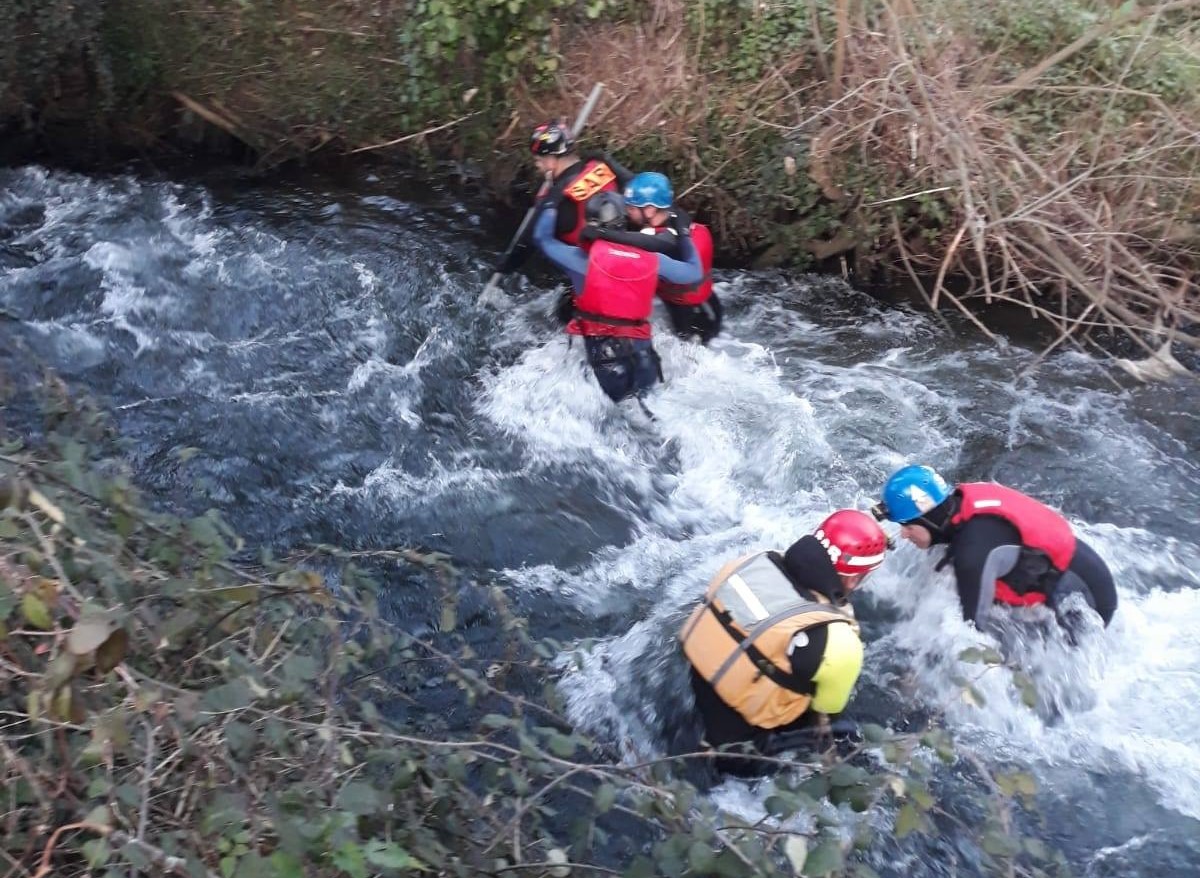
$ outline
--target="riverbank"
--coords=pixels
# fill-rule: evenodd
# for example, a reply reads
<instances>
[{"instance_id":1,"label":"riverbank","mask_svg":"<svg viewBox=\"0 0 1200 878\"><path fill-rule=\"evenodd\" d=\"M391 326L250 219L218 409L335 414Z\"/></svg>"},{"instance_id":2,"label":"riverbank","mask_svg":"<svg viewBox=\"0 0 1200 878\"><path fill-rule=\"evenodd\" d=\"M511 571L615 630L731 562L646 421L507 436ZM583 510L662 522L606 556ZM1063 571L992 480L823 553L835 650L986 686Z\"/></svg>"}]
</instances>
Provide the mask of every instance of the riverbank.
<instances>
[{"instance_id":1,"label":"riverbank","mask_svg":"<svg viewBox=\"0 0 1200 878\"><path fill-rule=\"evenodd\" d=\"M259 181L235 180L218 165L211 180L0 170L6 231L0 353L7 476L29 490L0 492L0 556L29 569L0 573L5 742L23 762L0 758L0 784L15 796L0 847L30 873L81 874L84 855L112 870L164 872L131 837L218 875L361 875L402 873L405 854L446 875L561 875L551 850L565 850L576 874L794 874L784 832L804 835L807 874L942 878L948 861L968 876L1055 871L1031 852L1061 849L1073 873L1190 878L1196 861L1197 712L1186 682L1197 663L1196 520L1196 384L1115 387L1097 362L1069 355L1026 375L1034 356L875 302L836 283L781 270L724 273L729 339L705 349L660 334L665 382L649 400L659 432L649 436L615 412L547 317L554 282L513 283L513 308L481 315L471 304L499 223L436 186L420 202L387 180L285 171ZM902 546L858 598L868 656L851 715L887 730L826 782L802 766L771 781L692 790L666 765L690 709L673 636L720 562L760 547L784 546L839 506L866 504L899 461L932 461L953 478L993 478L1047 499L1067 513L1119 576L1122 606L1113 626L1080 651L1036 639L1015 655L1045 700L1029 711L1023 670L978 665L993 641L962 621L952 585L928 557ZM68 587L128 633L122 667L102 673L77 638L99 635ZM321 580L334 600L376 597L365 613L325 605ZM55 478L72 479L102 502L84 500ZM943 714L955 751L927 722ZM31 776L50 801L25 795ZM734 831L729 846L704 827Z\"/></svg>"},{"instance_id":2,"label":"riverbank","mask_svg":"<svg viewBox=\"0 0 1200 878\"><path fill-rule=\"evenodd\" d=\"M324 5L305 0L284 4L128 0L107 4L4 0L17 27L1 58L0 106L9 161L51 154L67 161L169 153L216 154L262 172L288 163L335 164L380 159L456 181L498 201L523 205L529 196L525 132L546 117L574 112L595 80L608 86L590 122L586 144L606 146L630 165L669 172L685 206L714 226L724 262L761 267L788 265L838 271L865 284L907 282L933 308L953 308L973 317L982 303L1013 301L1047 324L1060 344L1119 334L1147 353L1168 337L1195 347L1183 330L1200 320L1200 226L1194 212L1200 200L1200 68L1195 63L1200 29L1192 0L1142 7L1064 0L1050 6L1023 0L985 11L955 0L915 8L911 3L785 2L749 9L710 1L694 4L545 0L442 0L421 4L417 15L391 3Z\"/></svg>"}]
</instances>

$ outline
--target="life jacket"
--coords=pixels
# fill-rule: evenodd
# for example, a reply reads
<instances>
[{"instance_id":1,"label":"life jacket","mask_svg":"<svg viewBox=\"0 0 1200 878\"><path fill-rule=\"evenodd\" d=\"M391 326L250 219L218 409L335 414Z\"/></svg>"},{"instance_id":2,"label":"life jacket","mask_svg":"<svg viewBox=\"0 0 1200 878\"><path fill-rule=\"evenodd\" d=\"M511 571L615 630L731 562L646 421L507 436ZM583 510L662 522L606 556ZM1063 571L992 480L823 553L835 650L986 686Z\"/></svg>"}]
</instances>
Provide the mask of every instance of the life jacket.
<instances>
[{"instance_id":1,"label":"life jacket","mask_svg":"<svg viewBox=\"0 0 1200 878\"><path fill-rule=\"evenodd\" d=\"M580 171L567 181L557 181L550 187L544 187L538 198L544 197L554 188L561 188L563 199L573 202L571 208L574 212L574 226L565 232L556 232L556 237L567 244L578 245L581 232L586 223L584 206L591 197L601 191L616 191L618 187L616 175L612 168L604 162L597 159L592 159L584 163ZM561 215L565 206L560 202L558 209Z\"/></svg>"},{"instance_id":2,"label":"life jacket","mask_svg":"<svg viewBox=\"0 0 1200 878\"><path fill-rule=\"evenodd\" d=\"M815 679L825 673L831 685L845 685L847 693L861 670L862 648L853 614L836 607L815 591L803 598L766 552L742 557L724 566L710 584L704 601L692 614L679 635L685 655L700 676L711 685L721 699L751 725L767 730L794 722L810 708L817 685L825 685L825 681L802 680L793 673L788 649L797 634L817 625L829 623L829 630L846 625L845 637L829 637L840 648L831 651L829 646ZM854 648L840 649L848 640L857 645L856 662Z\"/></svg>"},{"instance_id":3,"label":"life jacket","mask_svg":"<svg viewBox=\"0 0 1200 878\"><path fill-rule=\"evenodd\" d=\"M653 308L653 297L657 281L658 259L655 253L598 239L590 245L587 270L581 291L574 301L574 316L567 326L567 333L588 336L608 336L643 339L651 338L650 316Z\"/></svg>"},{"instance_id":4,"label":"life jacket","mask_svg":"<svg viewBox=\"0 0 1200 878\"><path fill-rule=\"evenodd\" d=\"M656 292L666 302L677 305L700 305L712 295L713 285L711 273L713 264L714 244L710 231L706 226L694 222L691 229L692 242L697 251L704 273L700 281L693 284L682 285L660 280ZM660 233L674 233L669 229L660 226L656 231Z\"/></svg>"},{"instance_id":5,"label":"life jacket","mask_svg":"<svg viewBox=\"0 0 1200 878\"><path fill-rule=\"evenodd\" d=\"M1018 531L1022 545L1021 555L1009 578L1012 582L997 580L995 586L995 601L1011 605L1028 606L1044 603L1049 590L1070 565L1075 553L1076 539L1069 524L1061 515L1040 502L1011 488L990 482L961 484L957 488L962 497L958 513L950 521L955 524L963 523L979 515L997 516L1012 524Z\"/></svg>"}]
</instances>

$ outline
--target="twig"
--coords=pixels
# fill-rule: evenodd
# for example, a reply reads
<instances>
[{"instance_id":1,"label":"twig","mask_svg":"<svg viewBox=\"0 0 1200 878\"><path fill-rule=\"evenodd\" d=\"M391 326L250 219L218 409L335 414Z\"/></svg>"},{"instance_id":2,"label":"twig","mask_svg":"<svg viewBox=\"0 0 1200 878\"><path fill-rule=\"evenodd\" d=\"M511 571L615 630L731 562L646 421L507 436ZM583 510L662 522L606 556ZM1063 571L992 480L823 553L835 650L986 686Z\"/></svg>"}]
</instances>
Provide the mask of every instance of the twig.
<instances>
[{"instance_id":1,"label":"twig","mask_svg":"<svg viewBox=\"0 0 1200 878\"><path fill-rule=\"evenodd\" d=\"M36 775L24 759L9 747L5 736L0 738L0 752L4 757L5 763L14 767L24 778L30 789L41 807L43 820L47 820L53 812L53 803Z\"/></svg>"},{"instance_id":2,"label":"twig","mask_svg":"<svg viewBox=\"0 0 1200 878\"><path fill-rule=\"evenodd\" d=\"M153 778L152 768L156 755L156 729L149 721L142 721L146 736L146 754L143 765L142 792L142 799L139 816L136 839L139 843L144 842L145 834L148 823L150 799L150 789ZM132 875L137 870L131 870Z\"/></svg>"},{"instance_id":3,"label":"twig","mask_svg":"<svg viewBox=\"0 0 1200 878\"><path fill-rule=\"evenodd\" d=\"M951 190L954 187L948 186L941 186L933 188L926 189L916 192L867 203L862 206L869 207L898 202L915 198L925 195L937 193Z\"/></svg>"},{"instance_id":4,"label":"twig","mask_svg":"<svg viewBox=\"0 0 1200 878\"><path fill-rule=\"evenodd\" d=\"M499 874L512 871L531 869L540 869L551 873L557 868L589 870L609 875L622 875L622 872L598 865L568 862L553 862L547 861L545 862L512 864L487 870L486 874Z\"/></svg>"},{"instance_id":5,"label":"twig","mask_svg":"<svg viewBox=\"0 0 1200 878\"><path fill-rule=\"evenodd\" d=\"M313 26L300 26L296 30L306 33L319 33L349 36L357 38L373 38L375 34L341 29Z\"/></svg>"},{"instance_id":6,"label":"twig","mask_svg":"<svg viewBox=\"0 0 1200 878\"><path fill-rule=\"evenodd\" d=\"M930 302L931 309L937 310L938 300L942 290L947 268L952 260L960 242L967 229L967 223L963 222L950 244L943 258L937 274Z\"/></svg>"},{"instance_id":7,"label":"twig","mask_svg":"<svg viewBox=\"0 0 1200 878\"><path fill-rule=\"evenodd\" d=\"M367 151L380 149L392 146L451 127L478 114L481 111L474 111L449 122L435 126L385 142L356 148L343 153L343 155L350 155Z\"/></svg>"}]
</instances>

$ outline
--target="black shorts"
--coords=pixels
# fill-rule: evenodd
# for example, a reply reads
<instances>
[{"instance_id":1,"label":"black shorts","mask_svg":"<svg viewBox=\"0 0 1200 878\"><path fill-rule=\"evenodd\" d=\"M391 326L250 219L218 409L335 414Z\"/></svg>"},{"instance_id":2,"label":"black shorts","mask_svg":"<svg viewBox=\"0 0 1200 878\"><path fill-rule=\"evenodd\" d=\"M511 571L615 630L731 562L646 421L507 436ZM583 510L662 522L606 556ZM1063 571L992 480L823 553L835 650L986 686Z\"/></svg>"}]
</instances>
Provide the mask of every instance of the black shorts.
<instances>
[{"instance_id":1,"label":"black shorts","mask_svg":"<svg viewBox=\"0 0 1200 878\"><path fill-rule=\"evenodd\" d=\"M684 339L698 337L702 344L706 344L720 333L723 315L723 306L714 292L702 303L695 305L666 304L675 334Z\"/></svg>"},{"instance_id":2,"label":"black shorts","mask_svg":"<svg viewBox=\"0 0 1200 878\"><path fill-rule=\"evenodd\" d=\"M601 388L615 403L629 397L644 395L661 377L661 369L658 356L650 339L634 339L604 336L584 336L584 342L588 362Z\"/></svg>"}]
</instances>

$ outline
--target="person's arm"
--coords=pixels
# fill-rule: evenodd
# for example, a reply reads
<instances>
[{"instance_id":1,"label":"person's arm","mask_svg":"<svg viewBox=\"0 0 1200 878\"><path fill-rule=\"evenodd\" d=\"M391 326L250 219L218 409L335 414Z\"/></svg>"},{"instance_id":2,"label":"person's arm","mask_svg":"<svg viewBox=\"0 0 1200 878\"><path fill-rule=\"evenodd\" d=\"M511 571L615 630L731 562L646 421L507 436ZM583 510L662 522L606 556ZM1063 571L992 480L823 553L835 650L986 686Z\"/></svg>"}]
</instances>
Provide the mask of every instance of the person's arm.
<instances>
[{"instance_id":1,"label":"person's arm","mask_svg":"<svg viewBox=\"0 0 1200 878\"><path fill-rule=\"evenodd\" d=\"M569 273L581 276L585 274L587 269L587 255L581 248L564 243L555 237L554 232L557 221L557 208L549 208L542 211L534 224L533 241L548 259Z\"/></svg>"},{"instance_id":2,"label":"person's arm","mask_svg":"<svg viewBox=\"0 0 1200 878\"><path fill-rule=\"evenodd\" d=\"M970 520L954 535L950 547L952 553L956 584L964 619L978 626L990 607L994 598L996 580L1011 571L1019 556L1021 545L1017 528L996 516L982 516Z\"/></svg>"},{"instance_id":3,"label":"person's arm","mask_svg":"<svg viewBox=\"0 0 1200 878\"><path fill-rule=\"evenodd\" d=\"M651 252L664 254L674 258L680 258L677 235L669 234L656 234L652 232L607 229L594 226L586 226L581 233L581 239L586 241L599 239Z\"/></svg>"},{"instance_id":4,"label":"person's arm","mask_svg":"<svg viewBox=\"0 0 1200 878\"><path fill-rule=\"evenodd\" d=\"M680 258L675 259L661 253L657 256L659 263L658 275L662 280L681 285L697 284L703 279L704 273L703 267L697 251L689 237L680 237L678 241Z\"/></svg>"},{"instance_id":5,"label":"person's arm","mask_svg":"<svg viewBox=\"0 0 1200 878\"><path fill-rule=\"evenodd\" d=\"M864 651L860 636L848 622L830 622L825 625L826 641L820 665L812 678L816 686L809 710L830 715L840 714L846 708L861 670Z\"/></svg>"},{"instance_id":6,"label":"person's arm","mask_svg":"<svg viewBox=\"0 0 1200 878\"><path fill-rule=\"evenodd\" d=\"M504 275L510 274L522 266L534 252L533 234L535 222L530 222L525 227L520 237L502 257L495 269L497 273ZM562 186L555 188L548 180L536 194L533 210L540 211L557 206L562 196Z\"/></svg>"}]
</instances>

